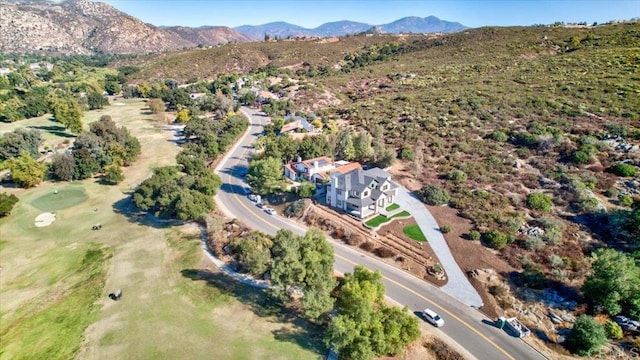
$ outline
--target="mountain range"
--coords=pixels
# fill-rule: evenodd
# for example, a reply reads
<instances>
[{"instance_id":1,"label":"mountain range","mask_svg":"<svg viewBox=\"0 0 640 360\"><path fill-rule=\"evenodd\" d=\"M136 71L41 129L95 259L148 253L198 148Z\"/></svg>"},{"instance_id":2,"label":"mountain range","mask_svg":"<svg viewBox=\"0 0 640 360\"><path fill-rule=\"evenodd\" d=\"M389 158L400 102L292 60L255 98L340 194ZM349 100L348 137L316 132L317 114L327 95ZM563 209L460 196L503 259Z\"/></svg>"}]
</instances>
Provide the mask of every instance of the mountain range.
<instances>
[{"instance_id":1,"label":"mountain range","mask_svg":"<svg viewBox=\"0 0 640 360\"><path fill-rule=\"evenodd\" d=\"M246 25L234 28L222 26L206 26L194 28L182 26L160 27L145 23L104 3L86 0L46 1L24 0L5 0L0 2L0 52L71 54L91 54L102 53L125 54L150 53L169 51L200 46L210 46L232 42L262 41L267 33L272 38L283 38L301 36L330 37L372 31L387 33L409 33L457 32L466 28L461 24L442 20L432 16L424 18L408 17L386 24L375 26L368 24L350 21L329 22L312 29L305 28L284 22L275 22L256 26Z\"/></svg>"}]
</instances>

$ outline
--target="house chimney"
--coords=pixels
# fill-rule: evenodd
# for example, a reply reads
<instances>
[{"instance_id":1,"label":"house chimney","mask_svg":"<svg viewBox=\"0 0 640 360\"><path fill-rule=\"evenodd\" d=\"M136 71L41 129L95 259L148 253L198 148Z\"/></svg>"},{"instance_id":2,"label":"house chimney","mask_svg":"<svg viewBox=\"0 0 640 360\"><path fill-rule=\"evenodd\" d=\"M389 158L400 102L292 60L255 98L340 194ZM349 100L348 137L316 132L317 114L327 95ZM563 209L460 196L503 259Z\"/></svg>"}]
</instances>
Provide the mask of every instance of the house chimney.
<instances>
[{"instance_id":1,"label":"house chimney","mask_svg":"<svg viewBox=\"0 0 640 360\"><path fill-rule=\"evenodd\" d=\"M316 171L319 167L318 161L317 160L313 162L314 169L316 169Z\"/></svg>"},{"instance_id":2,"label":"house chimney","mask_svg":"<svg viewBox=\"0 0 640 360\"><path fill-rule=\"evenodd\" d=\"M302 158L299 156L297 156L297 161L298 163L302 162Z\"/></svg>"}]
</instances>

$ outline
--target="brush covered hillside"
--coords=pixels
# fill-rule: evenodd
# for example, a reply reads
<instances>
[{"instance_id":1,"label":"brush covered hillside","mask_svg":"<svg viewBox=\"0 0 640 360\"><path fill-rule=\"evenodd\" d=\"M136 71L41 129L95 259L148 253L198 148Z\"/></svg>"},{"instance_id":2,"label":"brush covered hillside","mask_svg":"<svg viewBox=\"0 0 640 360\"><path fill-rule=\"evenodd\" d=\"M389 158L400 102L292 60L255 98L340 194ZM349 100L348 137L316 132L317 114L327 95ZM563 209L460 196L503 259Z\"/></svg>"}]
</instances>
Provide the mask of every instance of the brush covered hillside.
<instances>
[{"instance_id":1,"label":"brush covered hillside","mask_svg":"<svg viewBox=\"0 0 640 360\"><path fill-rule=\"evenodd\" d=\"M63 54L93 54L97 53L124 54L152 53L198 46L234 42L249 41L249 38L228 27L182 28L178 27L165 30L143 22L136 18L126 14L107 4L86 0L66 0L61 2L20 0L9 2L0 2L0 52Z\"/></svg>"},{"instance_id":2,"label":"brush covered hillside","mask_svg":"<svg viewBox=\"0 0 640 360\"><path fill-rule=\"evenodd\" d=\"M316 114L325 124L337 119L346 120L355 131L365 130L397 150L396 179L408 185L428 204L448 203L460 216L471 220L472 230L462 236L497 250L497 254L519 272L505 275L522 289L554 288L572 300L597 306L597 300L578 297L581 285L591 269L589 255L595 247L610 246L637 257L640 246L640 179L640 22L631 22L586 27L542 26L538 27L480 28L443 36L353 36L326 43L286 41L231 45L213 49L142 58L116 64L137 66L140 70L131 80L173 78L183 82L190 78L211 78L224 73L251 73L254 78L269 75L272 81L259 82L288 102L289 110ZM459 222L450 223L455 232Z\"/></svg>"}]
</instances>

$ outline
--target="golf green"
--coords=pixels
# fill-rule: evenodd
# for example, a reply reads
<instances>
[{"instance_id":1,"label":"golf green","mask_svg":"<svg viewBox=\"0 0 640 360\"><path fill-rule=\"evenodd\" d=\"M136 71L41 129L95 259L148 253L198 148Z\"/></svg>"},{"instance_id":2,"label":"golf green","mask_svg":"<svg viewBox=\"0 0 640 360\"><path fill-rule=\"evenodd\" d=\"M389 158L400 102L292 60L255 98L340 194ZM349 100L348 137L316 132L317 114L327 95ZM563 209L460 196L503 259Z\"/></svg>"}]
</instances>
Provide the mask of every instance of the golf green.
<instances>
[{"instance_id":1,"label":"golf green","mask_svg":"<svg viewBox=\"0 0 640 360\"><path fill-rule=\"evenodd\" d=\"M33 200L30 204L38 209L44 211L55 211L68 208L83 202L88 198L82 189L62 189L57 191L52 191Z\"/></svg>"}]
</instances>

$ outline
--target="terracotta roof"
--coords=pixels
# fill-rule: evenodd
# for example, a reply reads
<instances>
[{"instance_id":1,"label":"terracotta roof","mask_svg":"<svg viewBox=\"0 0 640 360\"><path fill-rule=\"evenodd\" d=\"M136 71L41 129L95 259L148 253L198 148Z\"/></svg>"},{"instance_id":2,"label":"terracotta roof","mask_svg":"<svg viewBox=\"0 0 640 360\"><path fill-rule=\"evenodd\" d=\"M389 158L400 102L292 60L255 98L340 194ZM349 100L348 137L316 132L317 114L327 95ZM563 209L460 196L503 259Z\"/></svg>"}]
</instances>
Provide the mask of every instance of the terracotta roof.
<instances>
[{"instance_id":1,"label":"terracotta roof","mask_svg":"<svg viewBox=\"0 0 640 360\"><path fill-rule=\"evenodd\" d=\"M291 164L286 164L284 165L286 169L290 171L290 172L295 174L296 172L293 168Z\"/></svg>"},{"instance_id":2,"label":"terracotta roof","mask_svg":"<svg viewBox=\"0 0 640 360\"><path fill-rule=\"evenodd\" d=\"M331 164L332 162L331 158L324 156L320 157L319 157L306 160L302 161L302 163L305 167L309 168L313 168L314 162L318 161L319 167L322 167L328 164Z\"/></svg>"},{"instance_id":3,"label":"terracotta roof","mask_svg":"<svg viewBox=\"0 0 640 360\"><path fill-rule=\"evenodd\" d=\"M357 162L353 162L342 166L337 167L332 171L336 172L335 171L342 173L340 174L344 174L353 170L359 169L363 169L362 168L361 164Z\"/></svg>"},{"instance_id":4,"label":"terracotta roof","mask_svg":"<svg viewBox=\"0 0 640 360\"><path fill-rule=\"evenodd\" d=\"M283 133L295 130L299 128L300 126L300 121L294 121L283 125L283 126L280 131L282 133Z\"/></svg>"}]
</instances>

